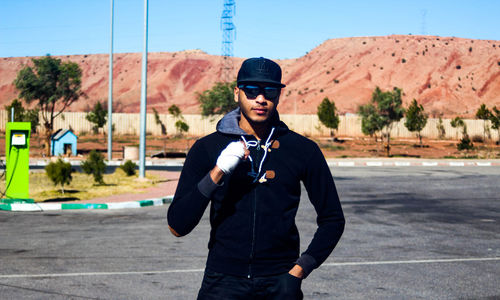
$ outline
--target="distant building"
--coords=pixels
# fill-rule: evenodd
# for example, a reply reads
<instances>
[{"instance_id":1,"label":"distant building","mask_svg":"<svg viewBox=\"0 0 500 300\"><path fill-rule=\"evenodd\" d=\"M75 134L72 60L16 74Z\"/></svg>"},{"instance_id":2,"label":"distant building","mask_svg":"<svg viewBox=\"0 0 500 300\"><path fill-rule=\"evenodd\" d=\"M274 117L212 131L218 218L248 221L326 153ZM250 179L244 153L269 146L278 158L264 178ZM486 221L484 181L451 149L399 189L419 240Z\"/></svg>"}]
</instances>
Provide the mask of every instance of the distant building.
<instances>
[{"instance_id":1,"label":"distant building","mask_svg":"<svg viewBox=\"0 0 500 300\"><path fill-rule=\"evenodd\" d=\"M64 155L71 156L77 156L77 136L69 129L59 129L52 135L51 140L51 155L54 156Z\"/></svg>"}]
</instances>

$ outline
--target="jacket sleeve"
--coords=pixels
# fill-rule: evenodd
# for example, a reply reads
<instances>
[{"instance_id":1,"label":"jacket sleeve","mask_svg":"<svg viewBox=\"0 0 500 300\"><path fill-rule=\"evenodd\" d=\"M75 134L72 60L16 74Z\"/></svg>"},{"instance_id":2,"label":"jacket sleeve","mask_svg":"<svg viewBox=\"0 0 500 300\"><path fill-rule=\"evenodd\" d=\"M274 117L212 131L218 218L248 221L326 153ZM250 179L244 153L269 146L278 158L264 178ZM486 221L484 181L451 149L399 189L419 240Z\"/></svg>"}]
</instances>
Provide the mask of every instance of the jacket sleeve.
<instances>
[{"instance_id":1,"label":"jacket sleeve","mask_svg":"<svg viewBox=\"0 0 500 300\"><path fill-rule=\"evenodd\" d=\"M215 163L211 161L201 141L197 141L190 150L186 158L179 180L173 200L169 207L167 215L168 224L177 233L181 236L185 235L191 232L201 219L213 193L216 189L219 186L213 182L209 175L209 171L214 167Z\"/></svg>"},{"instance_id":2,"label":"jacket sleeve","mask_svg":"<svg viewBox=\"0 0 500 300\"><path fill-rule=\"evenodd\" d=\"M308 194L310 200L314 207L317 214L317 223L318 227L307 249L299 258L296 263L304 269L304 278L314 269L320 266L327 258L331 253L337 244L343 232L345 224L345 220L333 178L325 159L321 151L315 143L313 153L306 165L303 177L303 182Z\"/></svg>"}]
</instances>

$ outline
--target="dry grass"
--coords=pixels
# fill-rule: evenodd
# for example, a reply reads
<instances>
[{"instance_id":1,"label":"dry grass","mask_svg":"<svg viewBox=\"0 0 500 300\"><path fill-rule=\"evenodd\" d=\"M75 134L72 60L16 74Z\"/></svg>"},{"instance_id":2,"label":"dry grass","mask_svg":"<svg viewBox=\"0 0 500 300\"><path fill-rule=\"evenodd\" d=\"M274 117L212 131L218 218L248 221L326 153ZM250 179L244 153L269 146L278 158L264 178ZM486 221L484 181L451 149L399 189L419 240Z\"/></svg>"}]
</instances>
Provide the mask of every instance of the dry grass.
<instances>
[{"instance_id":1,"label":"dry grass","mask_svg":"<svg viewBox=\"0 0 500 300\"><path fill-rule=\"evenodd\" d=\"M147 181L141 181L137 180L137 176L128 176L118 167L114 173L104 175L104 185L96 185L93 180L92 176L76 172L72 174L73 179L70 185L64 185L64 195L61 191L60 186L54 186L44 171L40 172L30 172L30 197L37 202L66 201L85 200L119 194L130 193L139 193L150 187L155 185L160 179L159 177L146 172ZM0 190L5 190L5 180L0 181Z\"/></svg>"}]
</instances>

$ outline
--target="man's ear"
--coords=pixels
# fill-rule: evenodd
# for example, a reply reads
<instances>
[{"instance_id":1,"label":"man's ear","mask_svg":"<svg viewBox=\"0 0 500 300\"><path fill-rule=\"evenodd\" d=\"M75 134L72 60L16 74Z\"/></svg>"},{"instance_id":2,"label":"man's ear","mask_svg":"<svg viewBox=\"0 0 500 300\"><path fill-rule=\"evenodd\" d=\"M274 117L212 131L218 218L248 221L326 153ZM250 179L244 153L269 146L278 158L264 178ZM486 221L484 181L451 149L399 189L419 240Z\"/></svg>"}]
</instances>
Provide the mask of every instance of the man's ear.
<instances>
[{"instance_id":1,"label":"man's ear","mask_svg":"<svg viewBox=\"0 0 500 300\"><path fill-rule=\"evenodd\" d=\"M234 88L234 100L237 104L239 101L239 89L236 85Z\"/></svg>"}]
</instances>

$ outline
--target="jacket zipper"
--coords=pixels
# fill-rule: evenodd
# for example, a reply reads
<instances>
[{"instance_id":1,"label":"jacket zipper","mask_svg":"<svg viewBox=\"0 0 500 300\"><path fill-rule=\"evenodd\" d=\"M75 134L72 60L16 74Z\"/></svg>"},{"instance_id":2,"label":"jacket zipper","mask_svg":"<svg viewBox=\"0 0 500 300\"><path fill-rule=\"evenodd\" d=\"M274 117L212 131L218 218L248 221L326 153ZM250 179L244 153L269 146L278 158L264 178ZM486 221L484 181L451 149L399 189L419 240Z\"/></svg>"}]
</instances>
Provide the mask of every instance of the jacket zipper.
<instances>
[{"instance_id":1,"label":"jacket zipper","mask_svg":"<svg viewBox=\"0 0 500 300\"><path fill-rule=\"evenodd\" d=\"M250 259L249 264L249 272L247 277L250 278L252 277L252 266L254 255L256 232L256 209L257 195L256 190L254 190L253 209L253 214L252 233L252 237L251 250L249 258Z\"/></svg>"},{"instance_id":2,"label":"jacket zipper","mask_svg":"<svg viewBox=\"0 0 500 300\"><path fill-rule=\"evenodd\" d=\"M251 278L252 276L252 266L255 248L256 228L256 211L257 193L256 189L258 185L256 185L254 189L253 210L252 232L252 237L251 250L249 260L250 258L249 265L249 269L248 276L246 277ZM257 146L258 152L256 153L260 153L260 140L258 140Z\"/></svg>"}]
</instances>

